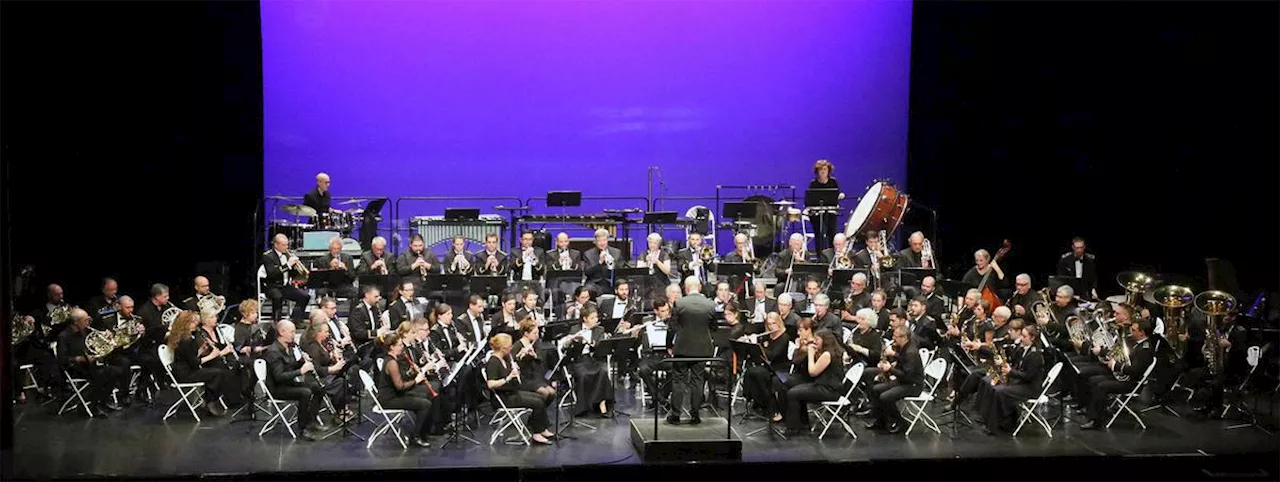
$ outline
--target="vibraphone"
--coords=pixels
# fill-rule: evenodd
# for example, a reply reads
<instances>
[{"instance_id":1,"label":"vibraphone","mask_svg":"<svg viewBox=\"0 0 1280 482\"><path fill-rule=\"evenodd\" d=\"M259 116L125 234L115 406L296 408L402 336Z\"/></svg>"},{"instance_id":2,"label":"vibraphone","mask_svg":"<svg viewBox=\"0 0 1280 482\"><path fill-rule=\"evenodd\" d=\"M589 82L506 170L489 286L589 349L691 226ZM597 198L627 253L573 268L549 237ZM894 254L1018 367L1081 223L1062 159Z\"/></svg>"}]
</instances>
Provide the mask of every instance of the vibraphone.
<instances>
[{"instance_id":1,"label":"vibraphone","mask_svg":"<svg viewBox=\"0 0 1280 482\"><path fill-rule=\"evenodd\" d=\"M416 216L411 219L411 227L413 231L421 235L429 248L442 243L447 247L453 236L460 235L469 241L479 244L483 244L485 235L489 233L498 233L500 240L500 246L505 245L502 240L506 239L505 232L508 223L501 215L484 214L473 220L447 220L442 216Z\"/></svg>"}]
</instances>

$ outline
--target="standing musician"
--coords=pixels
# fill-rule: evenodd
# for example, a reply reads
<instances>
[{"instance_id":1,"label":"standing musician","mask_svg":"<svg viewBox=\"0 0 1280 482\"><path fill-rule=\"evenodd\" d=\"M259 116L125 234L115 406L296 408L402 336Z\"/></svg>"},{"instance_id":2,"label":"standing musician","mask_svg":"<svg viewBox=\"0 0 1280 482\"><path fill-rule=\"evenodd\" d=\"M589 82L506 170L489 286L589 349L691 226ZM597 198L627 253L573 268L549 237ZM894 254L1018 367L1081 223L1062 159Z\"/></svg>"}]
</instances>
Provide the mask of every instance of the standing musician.
<instances>
[{"instance_id":1,"label":"standing musician","mask_svg":"<svg viewBox=\"0 0 1280 482\"><path fill-rule=\"evenodd\" d=\"M646 237L647 249L636 263L637 268L650 268L650 273L643 285L636 290L638 296L644 296L651 297L662 290L673 281L679 281L680 273L672 263L671 256L662 247L662 236L657 233L651 233Z\"/></svg>"},{"instance_id":2,"label":"standing musician","mask_svg":"<svg viewBox=\"0 0 1280 482\"><path fill-rule=\"evenodd\" d=\"M755 281L752 286L754 295L743 304L747 320L752 326L751 332L754 333L766 332L764 323L768 313L773 313L778 311L778 302L772 298L767 297L767 287L765 283L761 281Z\"/></svg>"},{"instance_id":3,"label":"standing musician","mask_svg":"<svg viewBox=\"0 0 1280 482\"><path fill-rule=\"evenodd\" d=\"M1036 345L1040 332L1033 324L1010 334L1017 342L1017 346L1006 351L1009 355L1009 361L1000 367L1003 381L991 387L991 395L985 398L981 408L985 422L984 433L991 434L1010 431L1015 422L1018 413L1017 404L1038 396L1042 388L1041 384L1046 374L1044 355Z\"/></svg>"},{"instance_id":4,"label":"standing musician","mask_svg":"<svg viewBox=\"0 0 1280 482\"><path fill-rule=\"evenodd\" d=\"M316 176L316 188L305 194L303 200L303 204L312 208L319 214L341 211L331 207L330 178L326 173L318 173Z\"/></svg>"},{"instance_id":5,"label":"standing musician","mask_svg":"<svg viewBox=\"0 0 1280 482\"><path fill-rule=\"evenodd\" d=\"M362 253L361 258L361 264L356 270L357 276L382 275L386 275L395 270L395 261L386 250L386 246L387 242L385 238L378 236L372 239L369 250Z\"/></svg>"},{"instance_id":6,"label":"standing musician","mask_svg":"<svg viewBox=\"0 0 1280 482\"><path fill-rule=\"evenodd\" d=\"M289 239L283 234L277 234L273 239L273 248L263 254L260 260L260 264L265 269L266 277L262 281L266 287L267 298L271 300L274 316L283 317L282 307L285 299L294 301L294 307L289 319L300 320L305 319L307 306L310 301L310 295L292 284L292 273L306 269L302 262L292 253L288 251Z\"/></svg>"},{"instance_id":7,"label":"standing musician","mask_svg":"<svg viewBox=\"0 0 1280 482\"><path fill-rule=\"evenodd\" d=\"M86 303L86 310L94 320L99 321L112 311L117 310L116 304L118 301L118 283L114 278L107 277L102 280L100 295L96 295Z\"/></svg>"},{"instance_id":8,"label":"standing musician","mask_svg":"<svg viewBox=\"0 0 1280 482\"><path fill-rule=\"evenodd\" d=\"M596 293L607 293L611 291L614 280L614 268L625 267L621 250L608 246L609 234L606 229L597 229L594 233L594 246L586 251L583 256L586 279L585 286L589 287Z\"/></svg>"},{"instance_id":9,"label":"standing musician","mask_svg":"<svg viewBox=\"0 0 1280 482\"><path fill-rule=\"evenodd\" d=\"M884 429L893 434L901 430L902 419L896 403L905 398L919 395L924 388L924 365L917 348L911 341L911 336L905 326L894 330L892 336L893 362L882 361L878 364L879 374L875 379L875 384L867 394L872 406L871 416L874 420L866 424L867 429Z\"/></svg>"},{"instance_id":10,"label":"standing musician","mask_svg":"<svg viewBox=\"0 0 1280 482\"><path fill-rule=\"evenodd\" d=\"M208 299L216 303L218 306L225 307L225 297L221 295L216 295L211 291L209 280L203 276L196 276L193 280L194 295L183 300L180 307L184 310L198 312L202 311L200 304L201 300Z\"/></svg>"},{"instance_id":11,"label":"standing musician","mask_svg":"<svg viewBox=\"0 0 1280 482\"><path fill-rule=\"evenodd\" d=\"M210 345L206 338L198 338L193 335L199 329L200 315L192 311L183 311L175 319L166 337L165 343L173 354L173 363L170 367L176 380L180 383L188 383L203 382L205 407L212 416L219 417L224 415L225 411L220 400L230 406L238 404L241 393L236 375L224 366L219 366L210 362L232 352L229 345L220 351Z\"/></svg>"},{"instance_id":12,"label":"standing musician","mask_svg":"<svg viewBox=\"0 0 1280 482\"><path fill-rule=\"evenodd\" d=\"M791 337L787 335L785 327L780 316L774 312L769 312L764 322L765 332L754 342L762 347L768 364L751 366L744 372L743 389L747 399L753 401L755 408L760 411L774 423L782 421L782 410L785 405L787 387L783 381L788 378L791 361L788 355L788 347Z\"/></svg>"},{"instance_id":13,"label":"standing musician","mask_svg":"<svg viewBox=\"0 0 1280 482\"><path fill-rule=\"evenodd\" d=\"M546 270L545 260L547 256L544 249L534 246L534 233L526 230L520 236L521 251L513 256L515 268L513 273L515 281L520 281L523 286L536 288L540 286L536 281L542 280Z\"/></svg>"},{"instance_id":14,"label":"standing musician","mask_svg":"<svg viewBox=\"0 0 1280 482\"><path fill-rule=\"evenodd\" d=\"M1079 427L1085 430L1102 428L1109 395L1125 393L1131 390L1142 378L1149 365L1154 362L1154 348L1147 336L1153 328L1151 321L1141 320L1129 325L1130 338L1132 342L1129 355L1130 364L1121 364L1116 360L1107 357L1108 373L1092 376L1088 381L1090 388L1087 397L1081 401L1087 406L1089 421ZM1123 339L1116 342L1121 344Z\"/></svg>"},{"instance_id":15,"label":"standing musician","mask_svg":"<svg viewBox=\"0 0 1280 482\"><path fill-rule=\"evenodd\" d=\"M680 279L690 276L696 276L705 283L709 280L710 271L714 266L716 253L710 252L710 256L704 256L704 251L710 251L709 248L703 248L704 236L697 232L690 232L687 238L687 246L676 253L675 257L678 261ZM679 283L678 279L667 284Z\"/></svg>"},{"instance_id":16,"label":"standing musician","mask_svg":"<svg viewBox=\"0 0 1280 482\"><path fill-rule=\"evenodd\" d=\"M1031 277L1025 273L1019 274L1015 277L1015 283L1014 294L1004 303L1013 310L1014 317L1028 319L1032 310L1032 306L1035 302L1040 300L1039 294L1031 291Z\"/></svg>"},{"instance_id":17,"label":"standing musician","mask_svg":"<svg viewBox=\"0 0 1280 482\"><path fill-rule=\"evenodd\" d=\"M824 212L812 217L815 233L816 248L820 252L827 249L838 229L837 214L833 212ZM832 175L835 166L825 158L816 161L813 168L816 177L809 184L809 189L839 189L838 183ZM838 197L843 200L844 196L842 192Z\"/></svg>"},{"instance_id":18,"label":"standing musician","mask_svg":"<svg viewBox=\"0 0 1280 482\"><path fill-rule=\"evenodd\" d=\"M355 364L350 364L343 354L341 348L337 347L324 310L313 310L310 327L304 335L301 348L311 359L319 382L329 396L334 407L338 412L337 417L345 421L354 418L355 414L348 406L348 383L351 370L357 369Z\"/></svg>"},{"instance_id":19,"label":"standing musician","mask_svg":"<svg viewBox=\"0 0 1280 482\"><path fill-rule=\"evenodd\" d=\"M471 258L473 256L466 251L466 238L460 235L454 235L451 240L451 245L449 250L445 255L443 260L444 268L444 272L452 274L459 274L468 275L473 273L476 267L472 265Z\"/></svg>"},{"instance_id":20,"label":"standing musician","mask_svg":"<svg viewBox=\"0 0 1280 482\"><path fill-rule=\"evenodd\" d=\"M922 232L916 231L911 234L908 238L908 246L897 253L897 265L903 268L924 268L928 269L935 268L936 263L924 256L924 246L925 238Z\"/></svg>"},{"instance_id":21,"label":"standing musician","mask_svg":"<svg viewBox=\"0 0 1280 482\"><path fill-rule=\"evenodd\" d=\"M796 372L804 374L807 381L791 387L786 392L786 417L787 435L795 435L809 432L803 429L809 424L807 404L838 400L841 396L840 390L844 377L844 368L841 362L841 345L832 332L820 331L809 342L797 349L797 355L801 359L794 364Z\"/></svg>"},{"instance_id":22,"label":"standing musician","mask_svg":"<svg viewBox=\"0 0 1280 482\"><path fill-rule=\"evenodd\" d=\"M411 239L408 251L404 252L396 259L395 268L395 273L403 278L402 279L413 283L414 292L426 294L424 287L426 275L440 272L438 259L434 253L427 250L423 236L415 233Z\"/></svg>"},{"instance_id":23,"label":"standing musician","mask_svg":"<svg viewBox=\"0 0 1280 482\"><path fill-rule=\"evenodd\" d=\"M531 440L542 445L550 445L549 437L553 437L554 433L549 430L550 421L546 411L552 397L536 392L523 389L522 371L513 354L513 343L510 335L503 333L495 336L489 341L492 351L485 366L486 384L500 399L507 408L525 408L531 411L527 427L531 434ZM528 356L532 349L527 344L521 347L521 356ZM535 326L533 333L538 332ZM532 373L524 376L534 376Z\"/></svg>"},{"instance_id":24,"label":"standing musician","mask_svg":"<svg viewBox=\"0 0 1280 482\"><path fill-rule=\"evenodd\" d=\"M570 239L567 233L561 232L556 235L556 245L554 249L546 254L545 265L552 270L560 272L579 272L578 276L560 277L554 286L547 286L553 290L553 306L561 307L578 286L582 285L580 273L583 269L583 261L581 253L577 250L570 248Z\"/></svg>"},{"instance_id":25,"label":"standing musician","mask_svg":"<svg viewBox=\"0 0 1280 482\"><path fill-rule=\"evenodd\" d=\"M1061 276L1081 278L1090 291L1092 298L1097 299L1097 268L1094 253L1086 253L1086 245L1084 239L1076 236L1072 241L1072 250L1062 255L1057 263L1056 275Z\"/></svg>"},{"instance_id":26,"label":"standing musician","mask_svg":"<svg viewBox=\"0 0 1280 482\"><path fill-rule=\"evenodd\" d=\"M496 233L486 233L484 243L485 249L475 253L472 260L472 264L475 268L475 273L481 275L500 275L505 276L509 273L508 269L510 261L507 254L499 250L499 235Z\"/></svg>"},{"instance_id":27,"label":"standing musician","mask_svg":"<svg viewBox=\"0 0 1280 482\"><path fill-rule=\"evenodd\" d=\"M274 399L281 400L292 400L297 402L297 423L304 436L310 440L318 440L330 434L335 429L332 425L317 419L316 415L323 404L324 390L317 381L313 363L307 359L295 355L295 326L290 320L282 320L276 324L277 339L264 354L268 370L267 385Z\"/></svg>"},{"instance_id":28,"label":"standing musician","mask_svg":"<svg viewBox=\"0 0 1280 482\"><path fill-rule=\"evenodd\" d=\"M383 359L382 370L377 376L378 402L386 409L400 409L414 412L415 432L413 443L421 447L430 447L428 439L432 418L432 397L425 386L428 382L426 371L414 369L410 363L402 363L405 359L405 348L404 343L397 334L389 334L384 340L387 346Z\"/></svg>"},{"instance_id":29,"label":"standing musician","mask_svg":"<svg viewBox=\"0 0 1280 482\"><path fill-rule=\"evenodd\" d=\"M354 261L351 256L342 252L342 239L335 236L329 240L327 253L319 259L320 269L341 273L336 281L315 288L318 297L338 297L350 299L355 297L357 292L354 283L356 279Z\"/></svg>"},{"instance_id":30,"label":"standing musician","mask_svg":"<svg viewBox=\"0 0 1280 482\"><path fill-rule=\"evenodd\" d=\"M641 357L637 364L637 373L643 382L651 399L656 404L663 399L667 392L659 389L659 385L656 375L656 368L662 361L670 356L666 346L653 346L647 332L650 328L664 332L670 329L672 306L672 302L664 297L658 297L653 300L653 316L650 324L632 332L641 339Z\"/></svg>"},{"instance_id":31,"label":"standing musician","mask_svg":"<svg viewBox=\"0 0 1280 482\"><path fill-rule=\"evenodd\" d=\"M566 336L559 341L560 348L567 354L571 350L581 346L581 354L569 369L574 381L573 386L577 397L576 410L577 416L584 416L595 409L594 413L604 418L612 418L614 415L611 408L615 402L614 386L608 376L608 368L603 361L589 353L594 346L606 336L604 328L599 325L598 311L589 306L582 311L580 328L572 335Z\"/></svg>"},{"instance_id":32,"label":"standing musician","mask_svg":"<svg viewBox=\"0 0 1280 482\"><path fill-rule=\"evenodd\" d=\"M794 263L808 263L811 257L805 245L806 241L803 235L799 233L793 233L788 240L788 249L780 254L774 273L778 283L785 287L791 287L790 282Z\"/></svg>"},{"instance_id":33,"label":"standing musician","mask_svg":"<svg viewBox=\"0 0 1280 482\"><path fill-rule=\"evenodd\" d=\"M990 253L984 249L979 249L974 254L975 264L962 277L961 282L966 284L975 286L975 289L982 291L985 286L990 286L994 291L998 291L1003 288L1005 278L1005 274L997 262L992 261ZM982 285L983 279L989 270L994 270L994 276L988 277L986 281L987 285Z\"/></svg>"},{"instance_id":34,"label":"standing musician","mask_svg":"<svg viewBox=\"0 0 1280 482\"><path fill-rule=\"evenodd\" d=\"M705 358L714 355L711 328L714 322L714 303L702 294L701 281L694 277L687 277L684 282L687 295L675 302L673 311L674 331L668 331L668 345L673 355L678 358L691 357ZM703 400L704 371L705 363L680 363L672 366L673 394L671 401L671 409L665 421L672 424L680 423L681 404L687 395L689 402L688 408L693 424L700 423L700 410Z\"/></svg>"},{"instance_id":35,"label":"standing musician","mask_svg":"<svg viewBox=\"0 0 1280 482\"><path fill-rule=\"evenodd\" d=\"M90 380L90 386L86 393L88 402L111 411L117 411L122 409L111 397L112 389L118 389L120 393L128 393L130 373L128 369L114 365L97 363L98 360L89 354L86 344L86 339L89 332L90 316L82 309L76 308L71 310L67 327L57 337L57 354L59 363L71 376ZM105 414L100 408L90 408L97 415Z\"/></svg>"}]
</instances>

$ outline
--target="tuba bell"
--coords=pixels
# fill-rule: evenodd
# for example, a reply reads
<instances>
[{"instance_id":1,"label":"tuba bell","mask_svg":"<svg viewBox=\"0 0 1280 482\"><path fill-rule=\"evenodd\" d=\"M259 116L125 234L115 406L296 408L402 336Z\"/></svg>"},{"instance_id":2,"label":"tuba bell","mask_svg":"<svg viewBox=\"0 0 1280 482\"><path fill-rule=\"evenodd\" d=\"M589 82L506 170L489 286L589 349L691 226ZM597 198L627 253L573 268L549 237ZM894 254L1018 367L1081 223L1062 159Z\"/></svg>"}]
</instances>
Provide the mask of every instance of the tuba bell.
<instances>
[{"instance_id":1,"label":"tuba bell","mask_svg":"<svg viewBox=\"0 0 1280 482\"><path fill-rule=\"evenodd\" d=\"M1127 271L1118 274L1116 278L1117 283L1125 290L1125 303L1136 308L1139 307L1139 302L1143 293L1151 289L1154 279L1148 275L1135 271Z\"/></svg>"},{"instance_id":2,"label":"tuba bell","mask_svg":"<svg viewBox=\"0 0 1280 482\"><path fill-rule=\"evenodd\" d=\"M1205 358L1206 367L1211 375L1217 376L1222 373L1225 368L1225 350L1222 344L1222 335L1219 330L1225 317L1236 309L1237 301L1233 296L1223 291L1212 290L1201 293L1194 298L1194 305L1196 309L1204 313L1207 318L1206 337L1202 347L1202 353Z\"/></svg>"},{"instance_id":3,"label":"tuba bell","mask_svg":"<svg viewBox=\"0 0 1280 482\"><path fill-rule=\"evenodd\" d=\"M1193 292L1187 287L1176 285L1165 285L1156 289L1152 294L1156 301L1163 307L1164 315L1163 320L1165 329L1164 334L1165 340L1178 358L1184 357L1185 346L1179 335L1184 333L1183 322L1186 308L1192 305L1195 297Z\"/></svg>"}]
</instances>

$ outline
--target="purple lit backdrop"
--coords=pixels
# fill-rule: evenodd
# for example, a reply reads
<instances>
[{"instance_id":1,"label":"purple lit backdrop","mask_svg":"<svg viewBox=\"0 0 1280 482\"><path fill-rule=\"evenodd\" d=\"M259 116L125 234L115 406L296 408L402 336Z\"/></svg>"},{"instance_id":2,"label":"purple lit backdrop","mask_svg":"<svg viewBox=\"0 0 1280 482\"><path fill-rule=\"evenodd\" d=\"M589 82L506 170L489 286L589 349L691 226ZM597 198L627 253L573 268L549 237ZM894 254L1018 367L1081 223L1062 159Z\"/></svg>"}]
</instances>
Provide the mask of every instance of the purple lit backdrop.
<instances>
[{"instance_id":1,"label":"purple lit backdrop","mask_svg":"<svg viewBox=\"0 0 1280 482\"><path fill-rule=\"evenodd\" d=\"M586 195L646 195L646 168L659 165L666 188L654 196L714 196L716 184L807 184L815 158L831 158L851 203L875 177L905 182L911 3L892 0L765 2L690 1L592 2L524 1L318 1L268 0L262 3L266 194L299 195L312 187L315 172L331 173L335 195L541 197L549 190L580 190ZM405 205L401 215L438 214L443 205ZM663 208L683 212L692 202L666 202Z\"/></svg>"}]
</instances>

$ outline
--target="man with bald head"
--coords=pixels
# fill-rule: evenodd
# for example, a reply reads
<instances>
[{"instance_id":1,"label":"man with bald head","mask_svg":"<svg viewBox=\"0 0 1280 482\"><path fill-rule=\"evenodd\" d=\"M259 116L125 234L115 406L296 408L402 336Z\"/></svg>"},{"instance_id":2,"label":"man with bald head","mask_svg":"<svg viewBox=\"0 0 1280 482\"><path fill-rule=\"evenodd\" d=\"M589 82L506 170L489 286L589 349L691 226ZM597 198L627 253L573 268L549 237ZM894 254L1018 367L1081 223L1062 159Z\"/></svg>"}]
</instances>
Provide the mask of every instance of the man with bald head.
<instances>
[{"instance_id":1,"label":"man with bald head","mask_svg":"<svg viewBox=\"0 0 1280 482\"><path fill-rule=\"evenodd\" d=\"M316 415L323 403L324 390L315 375L315 368L312 363L301 358L301 352L295 340L296 330L295 324L287 319L276 323L277 340L265 351L263 356L267 364L267 373L266 382L273 397L278 400L292 400L298 403L298 423L305 437L311 440L317 440L330 434L334 430L333 426L322 421L317 422Z\"/></svg>"},{"instance_id":2,"label":"man with bald head","mask_svg":"<svg viewBox=\"0 0 1280 482\"><path fill-rule=\"evenodd\" d=\"M260 259L260 265L265 269L266 277L262 281L266 289L267 298L271 300L272 308L272 316L283 319L283 305L285 300L290 300L296 302L289 319L302 320L307 318L306 308L310 300L310 294L292 285L292 275L299 266L303 266L302 261L288 251L289 239L283 234L277 234L272 240L272 249L264 253Z\"/></svg>"},{"instance_id":3,"label":"man with bald head","mask_svg":"<svg viewBox=\"0 0 1280 482\"><path fill-rule=\"evenodd\" d=\"M695 357L708 358L714 354L714 347L711 335L711 329L714 322L715 303L705 297L702 293L701 281L697 277L691 276L684 279L685 290L688 294L674 303L671 329L668 333L668 345L676 358ZM691 423L696 424L701 422L699 412L703 401L704 367L705 363L679 363L672 366L673 392L671 402L672 408L667 417L667 422L675 424L680 422L681 404L687 394L689 401L688 410L692 418Z\"/></svg>"},{"instance_id":4,"label":"man with bald head","mask_svg":"<svg viewBox=\"0 0 1280 482\"><path fill-rule=\"evenodd\" d=\"M37 325L37 329L36 333L40 333L40 327L43 326L49 328L49 336L47 341L52 341L69 325L69 319L55 325L52 319L52 314L58 311L63 307L70 307L69 303L65 302L63 288L57 284L50 284L46 290L46 301L36 312L34 317ZM44 344L45 340L41 340L40 344Z\"/></svg>"},{"instance_id":5,"label":"man with bald head","mask_svg":"<svg viewBox=\"0 0 1280 482\"><path fill-rule=\"evenodd\" d=\"M336 209L331 208L331 195L329 191L330 183L330 177L325 173L320 173L316 175L316 188L304 195L303 204L312 208L318 213L340 212Z\"/></svg>"},{"instance_id":6,"label":"man with bald head","mask_svg":"<svg viewBox=\"0 0 1280 482\"><path fill-rule=\"evenodd\" d=\"M58 354L59 362L73 378L84 378L91 381L84 398L92 405L85 407L96 415L103 414L101 408L117 411L122 408L111 399L112 389L118 389L119 393L127 397L129 390L129 370L113 364L97 364L98 359L90 354L85 341L89 333L90 316L82 309L76 308L71 311L67 328L58 335Z\"/></svg>"},{"instance_id":7,"label":"man with bald head","mask_svg":"<svg viewBox=\"0 0 1280 482\"><path fill-rule=\"evenodd\" d=\"M225 297L212 293L209 280L203 276L196 276L193 280L193 296L184 299L181 304L181 309L186 310L200 312L199 302L202 298L211 297L218 300L225 305Z\"/></svg>"}]
</instances>

